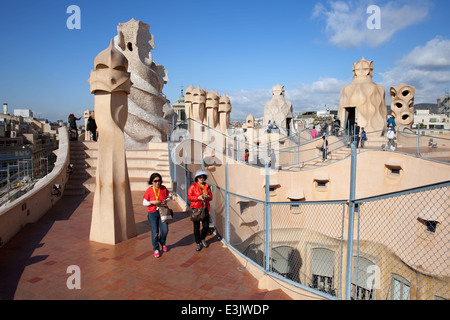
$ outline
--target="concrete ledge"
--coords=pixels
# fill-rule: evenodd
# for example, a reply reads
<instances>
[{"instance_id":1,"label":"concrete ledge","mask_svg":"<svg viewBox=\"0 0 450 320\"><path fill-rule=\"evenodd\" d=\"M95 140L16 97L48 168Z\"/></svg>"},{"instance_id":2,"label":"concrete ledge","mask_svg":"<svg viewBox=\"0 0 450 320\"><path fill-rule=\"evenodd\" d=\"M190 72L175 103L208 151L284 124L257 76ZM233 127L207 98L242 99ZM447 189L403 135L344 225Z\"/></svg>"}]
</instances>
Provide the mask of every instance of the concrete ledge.
<instances>
[{"instance_id":1,"label":"concrete ledge","mask_svg":"<svg viewBox=\"0 0 450 320\"><path fill-rule=\"evenodd\" d=\"M59 141L58 158L52 171L46 176L41 179L35 184L34 188L19 198L0 207L0 247L6 243L27 224L38 221L63 195L65 185L68 179L67 167L70 160L68 132L66 127L61 127L58 129L59 137ZM61 187L59 195L53 194L53 187L56 183Z\"/></svg>"}]
</instances>

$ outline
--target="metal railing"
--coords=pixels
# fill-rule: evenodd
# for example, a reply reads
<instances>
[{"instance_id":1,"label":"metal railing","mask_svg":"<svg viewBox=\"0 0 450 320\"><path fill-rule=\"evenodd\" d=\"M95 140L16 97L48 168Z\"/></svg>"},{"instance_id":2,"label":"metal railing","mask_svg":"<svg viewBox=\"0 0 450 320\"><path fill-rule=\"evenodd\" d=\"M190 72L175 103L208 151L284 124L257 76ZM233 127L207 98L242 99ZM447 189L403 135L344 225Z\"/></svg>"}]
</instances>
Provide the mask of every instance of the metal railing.
<instances>
[{"instance_id":1,"label":"metal railing","mask_svg":"<svg viewBox=\"0 0 450 320\"><path fill-rule=\"evenodd\" d=\"M225 162L225 185L216 185L208 179L213 191L213 199L211 203L211 216L217 233L222 236L225 243L248 261L271 276L328 299L383 300L405 300L450 299L448 239L449 233L450 182L442 183L365 199L355 199L354 192L356 177L356 148L352 144L352 165L350 198L337 201L314 201L270 202L270 196L268 168L266 164L266 200L249 198L229 191L228 163ZM193 175L186 161L178 163L173 156L177 152L176 143L169 143L172 178L176 186L175 192L187 203L187 189L193 181Z\"/></svg>"}]
</instances>

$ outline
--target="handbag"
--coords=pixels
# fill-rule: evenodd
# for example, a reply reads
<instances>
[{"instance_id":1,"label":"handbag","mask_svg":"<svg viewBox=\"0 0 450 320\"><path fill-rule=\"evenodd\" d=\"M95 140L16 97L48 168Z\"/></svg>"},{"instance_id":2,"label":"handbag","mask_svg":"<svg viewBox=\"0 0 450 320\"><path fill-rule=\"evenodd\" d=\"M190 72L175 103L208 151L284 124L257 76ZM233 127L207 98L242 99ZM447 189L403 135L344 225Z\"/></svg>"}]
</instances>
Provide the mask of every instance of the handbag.
<instances>
[{"instance_id":1,"label":"handbag","mask_svg":"<svg viewBox=\"0 0 450 320\"><path fill-rule=\"evenodd\" d=\"M173 219L173 210L172 210L166 206L160 206L159 208L158 206L159 215L160 213L161 220L163 223L166 222L168 223L169 222Z\"/></svg>"},{"instance_id":2,"label":"handbag","mask_svg":"<svg viewBox=\"0 0 450 320\"><path fill-rule=\"evenodd\" d=\"M205 208L203 207L199 208L191 208L190 211L190 220L194 222L196 222L200 221L204 218L205 214L204 215Z\"/></svg>"},{"instance_id":3,"label":"handbag","mask_svg":"<svg viewBox=\"0 0 450 320\"><path fill-rule=\"evenodd\" d=\"M203 220L206 217L207 213L207 208L205 207L205 203L203 200L202 205L202 207L200 208L191 208L190 211L190 217L191 221L196 222Z\"/></svg>"}]
</instances>

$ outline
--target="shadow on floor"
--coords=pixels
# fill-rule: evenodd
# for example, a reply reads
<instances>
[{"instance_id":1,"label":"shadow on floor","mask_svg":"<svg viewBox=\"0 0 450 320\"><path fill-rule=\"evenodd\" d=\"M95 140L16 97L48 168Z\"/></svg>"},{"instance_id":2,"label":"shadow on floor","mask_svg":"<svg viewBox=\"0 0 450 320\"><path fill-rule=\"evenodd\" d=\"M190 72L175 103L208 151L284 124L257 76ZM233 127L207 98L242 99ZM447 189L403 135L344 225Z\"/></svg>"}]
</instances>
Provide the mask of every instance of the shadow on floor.
<instances>
[{"instance_id":1,"label":"shadow on floor","mask_svg":"<svg viewBox=\"0 0 450 320\"><path fill-rule=\"evenodd\" d=\"M25 268L30 265L46 260L49 255L38 255L32 256L35 250L43 246L42 240L53 226L55 221L68 220L71 216L84 200L86 195L81 196L63 196L38 222L28 224L0 249L0 300L10 300L14 299L16 288Z\"/></svg>"}]
</instances>

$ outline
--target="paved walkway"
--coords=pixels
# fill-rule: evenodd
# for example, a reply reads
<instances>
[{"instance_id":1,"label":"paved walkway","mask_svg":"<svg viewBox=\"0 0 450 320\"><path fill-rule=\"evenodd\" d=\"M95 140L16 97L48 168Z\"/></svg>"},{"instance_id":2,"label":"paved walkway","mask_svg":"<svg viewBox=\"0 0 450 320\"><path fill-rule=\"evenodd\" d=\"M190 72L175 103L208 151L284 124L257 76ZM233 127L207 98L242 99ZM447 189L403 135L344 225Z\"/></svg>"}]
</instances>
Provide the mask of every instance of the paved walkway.
<instances>
[{"instance_id":1,"label":"paved walkway","mask_svg":"<svg viewBox=\"0 0 450 320\"><path fill-rule=\"evenodd\" d=\"M213 234L207 238L209 247L196 253L195 248L192 223L173 200L169 205L176 211L174 222L169 225L168 246L170 250L157 259L153 257L150 235L150 228L142 202L142 192L133 192L134 209L138 236L115 246L96 243L89 241L89 234L93 193L82 196L65 196L37 223L27 225L0 250L0 300L39 299L61 300L72 299L95 300L99 299L112 300L150 299L171 300L175 299L186 300L291 300L282 290L268 291L258 289L257 282L226 247ZM73 274L68 272L68 267L73 265L78 266L81 274L81 289L68 290L67 281Z\"/></svg>"}]
</instances>

